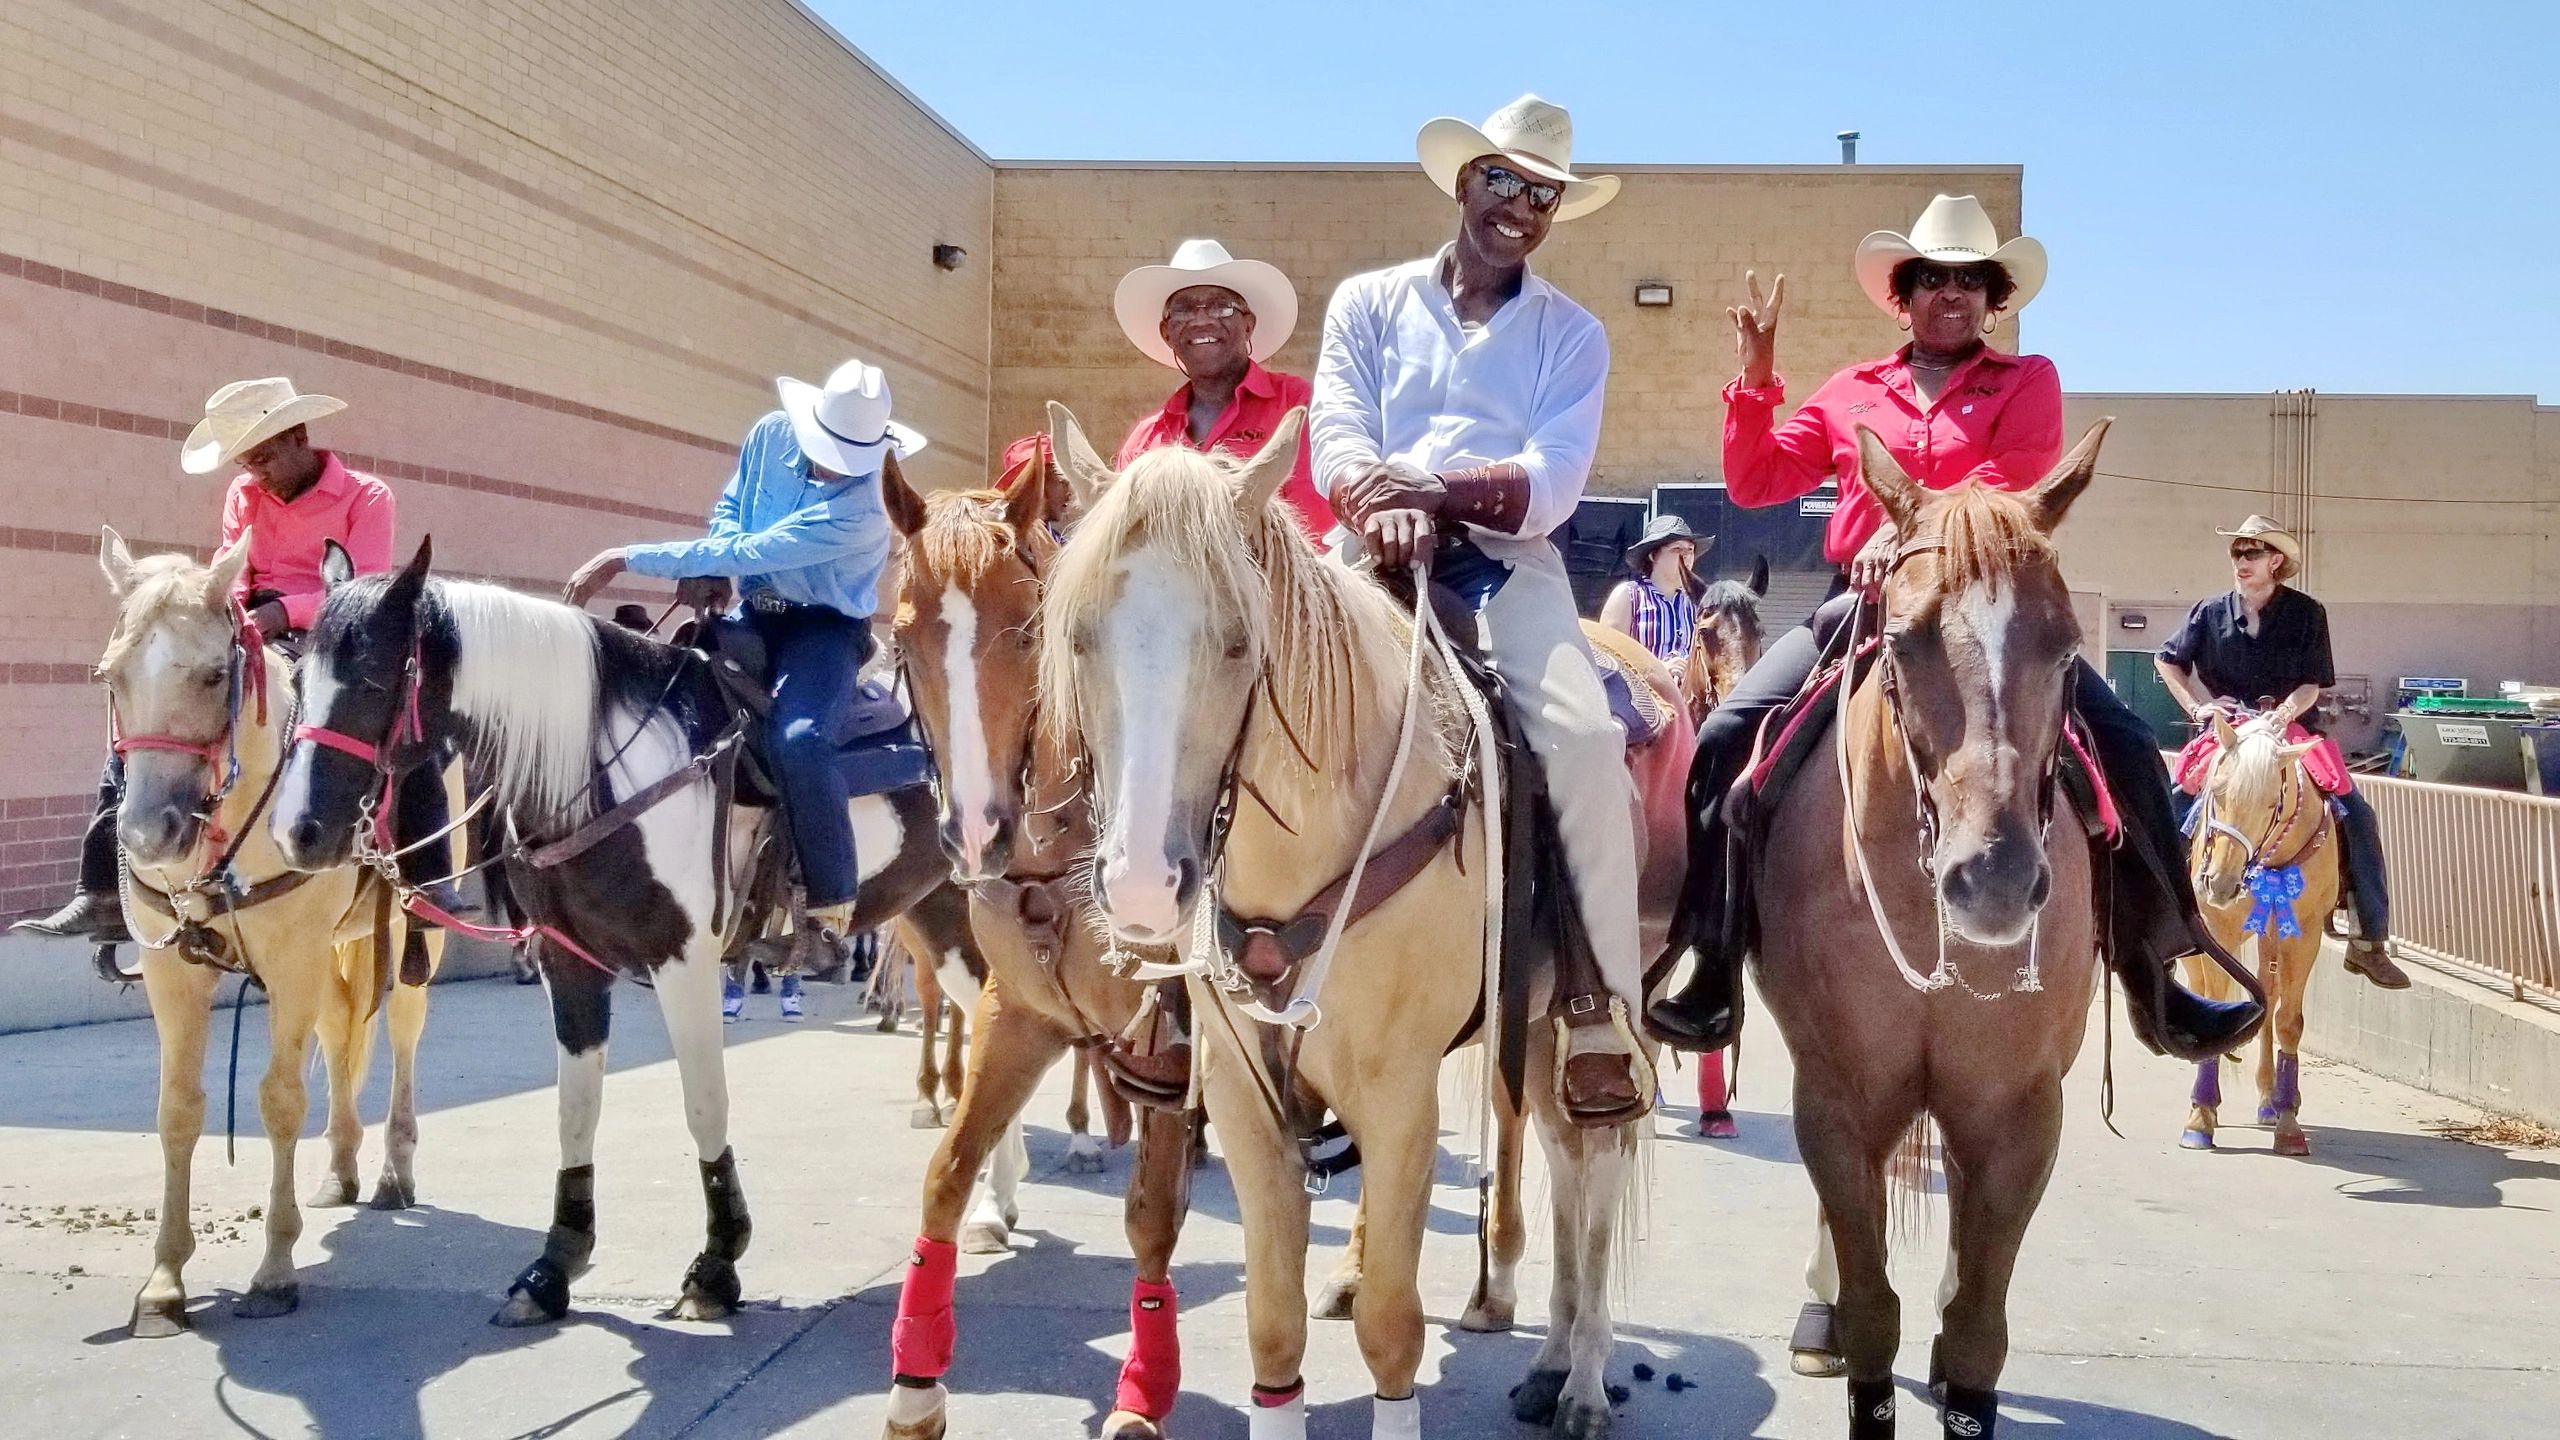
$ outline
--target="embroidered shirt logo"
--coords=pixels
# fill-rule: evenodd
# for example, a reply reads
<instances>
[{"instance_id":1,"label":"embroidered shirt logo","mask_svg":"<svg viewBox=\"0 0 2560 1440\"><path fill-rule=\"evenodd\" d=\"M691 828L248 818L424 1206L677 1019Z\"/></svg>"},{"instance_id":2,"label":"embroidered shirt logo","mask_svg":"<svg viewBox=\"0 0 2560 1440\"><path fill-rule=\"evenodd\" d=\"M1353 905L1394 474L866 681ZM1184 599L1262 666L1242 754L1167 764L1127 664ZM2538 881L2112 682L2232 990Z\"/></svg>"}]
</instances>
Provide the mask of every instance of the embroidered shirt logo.
<instances>
[{"instance_id":1,"label":"embroidered shirt logo","mask_svg":"<svg viewBox=\"0 0 2560 1440\"><path fill-rule=\"evenodd\" d=\"M1854 403L1849 406L1846 412L1853 415L1867 412L1877 408L1873 402L1863 400Z\"/></svg>"}]
</instances>

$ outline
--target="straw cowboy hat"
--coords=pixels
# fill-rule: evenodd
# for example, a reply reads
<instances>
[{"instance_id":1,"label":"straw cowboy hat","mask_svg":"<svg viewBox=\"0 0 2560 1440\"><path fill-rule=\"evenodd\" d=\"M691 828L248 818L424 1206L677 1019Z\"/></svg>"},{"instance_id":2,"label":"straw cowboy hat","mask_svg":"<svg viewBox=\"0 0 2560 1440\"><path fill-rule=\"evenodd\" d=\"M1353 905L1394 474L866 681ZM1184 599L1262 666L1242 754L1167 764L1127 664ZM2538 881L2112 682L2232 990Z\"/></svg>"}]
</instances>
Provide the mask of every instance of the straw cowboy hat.
<instances>
[{"instance_id":1,"label":"straw cowboy hat","mask_svg":"<svg viewBox=\"0 0 2560 1440\"><path fill-rule=\"evenodd\" d=\"M219 388L205 403L205 415L185 439L180 461L183 472L194 475L211 474L260 443L295 427L345 410L345 402L329 396L298 394L287 377L236 381Z\"/></svg>"},{"instance_id":2,"label":"straw cowboy hat","mask_svg":"<svg viewBox=\"0 0 2560 1440\"><path fill-rule=\"evenodd\" d=\"M1576 175L1571 171L1572 121L1566 109L1527 94L1498 110L1479 127L1452 117L1435 118L1424 125L1417 138L1418 159L1429 178L1454 199L1459 176L1472 161L1497 155L1512 167L1563 186L1563 194L1553 216L1558 223L1593 213L1616 197L1621 182L1614 175Z\"/></svg>"},{"instance_id":3,"label":"straw cowboy hat","mask_svg":"<svg viewBox=\"0 0 2560 1440\"><path fill-rule=\"evenodd\" d=\"M1166 304L1174 293L1195 286L1219 286L1240 296L1255 320L1249 346L1251 358L1259 363L1278 351L1293 332L1299 305L1294 285L1280 269L1260 260L1237 260L1215 239L1187 239L1176 249L1169 264L1140 266L1123 277L1114 295L1115 312L1123 332L1146 357L1177 370L1181 366L1160 333Z\"/></svg>"},{"instance_id":4,"label":"straw cowboy hat","mask_svg":"<svg viewBox=\"0 0 2560 1440\"><path fill-rule=\"evenodd\" d=\"M1632 569L1641 572L1650 565L1655 550L1675 540L1689 540L1695 545L1701 558L1714 543L1712 538L1701 539L1682 516L1672 513L1657 514L1648 524L1639 540L1625 551L1625 560Z\"/></svg>"},{"instance_id":5,"label":"straw cowboy hat","mask_svg":"<svg viewBox=\"0 0 2560 1440\"><path fill-rule=\"evenodd\" d=\"M925 436L891 419L892 393L884 371L857 359L843 363L818 387L786 376L776 381L781 404L803 454L820 466L847 476L864 477L879 471L892 444L901 460L917 454L929 444Z\"/></svg>"},{"instance_id":6,"label":"straw cowboy hat","mask_svg":"<svg viewBox=\"0 0 2560 1440\"><path fill-rule=\"evenodd\" d=\"M2271 518L2262 514L2250 514L2238 527L2231 529L2216 529L2215 534L2226 538L2255 540L2277 551L2287 563L2279 577L2300 572L2303 561L2303 547L2298 537Z\"/></svg>"},{"instance_id":7,"label":"straw cowboy hat","mask_svg":"<svg viewBox=\"0 0 2560 1440\"><path fill-rule=\"evenodd\" d=\"M1940 195L1932 200L1907 235L1889 231L1873 231L1859 242L1852 265L1860 289L1889 314L1897 313L1891 282L1892 271L1903 261L1918 258L1953 266L1989 261L2002 265L2016 286L2006 309L2013 312L2023 308L2040 289L2047 275L2047 255L2040 241L2021 235L2002 245L1992 222L1977 197Z\"/></svg>"}]
</instances>

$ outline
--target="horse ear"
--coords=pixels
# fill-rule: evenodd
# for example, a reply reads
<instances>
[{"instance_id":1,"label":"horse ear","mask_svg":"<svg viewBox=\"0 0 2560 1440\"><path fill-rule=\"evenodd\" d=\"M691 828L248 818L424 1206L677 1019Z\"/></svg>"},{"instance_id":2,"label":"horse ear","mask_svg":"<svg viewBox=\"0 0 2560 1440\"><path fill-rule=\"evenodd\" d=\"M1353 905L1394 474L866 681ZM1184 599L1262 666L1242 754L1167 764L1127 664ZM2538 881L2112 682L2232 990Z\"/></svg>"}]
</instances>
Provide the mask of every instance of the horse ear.
<instances>
[{"instance_id":1,"label":"horse ear","mask_svg":"<svg viewBox=\"0 0 2560 1440\"><path fill-rule=\"evenodd\" d=\"M1052 455L1065 474L1078 506L1090 506L1116 477L1111 468L1102 461L1068 408L1054 400L1047 404Z\"/></svg>"},{"instance_id":2,"label":"horse ear","mask_svg":"<svg viewBox=\"0 0 2560 1440\"><path fill-rule=\"evenodd\" d=\"M1754 595L1765 598L1768 592L1770 581L1770 564L1766 554L1756 555L1748 586Z\"/></svg>"},{"instance_id":3,"label":"horse ear","mask_svg":"<svg viewBox=\"0 0 2560 1440\"><path fill-rule=\"evenodd\" d=\"M2224 715L2217 711L2211 717L2210 721L2218 749L2226 752L2236 751L2240 743L2239 733Z\"/></svg>"},{"instance_id":4,"label":"horse ear","mask_svg":"<svg viewBox=\"0 0 2560 1440\"><path fill-rule=\"evenodd\" d=\"M1856 429L1860 449L1862 481L1901 533L1909 535L1926 490L1899 466L1876 433L1861 423Z\"/></svg>"},{"instance_id":5,"label":"horse ear","mask_svg":"<svg viewBox=\"0 0 2560 1440\"><path fill-rule=\"evenodd\" d=\"M351 556L337 540L325 540L321 571L324 582L324 592L335 589L354 578L355 572Z\"/></svg>"},{"instance_id":6,"label":"horse ear","mask_svg":"<svg viewBox=\"0 0 2560 1440\"><path fill-rule=\"evenodd\" d=\"M2057 528L2072 505L2093 479L2101 443L2113 421L2112 416L2098 419L2050 474L2031 491L2026 498L2038 528L2049 535Z\"/></svg>"},{"instance_id":7,"label":"horse ear","mask_svg":"<svg viewBox=\"0 0 2560 1440\"><path fill-rule=\"evenodd\" d=\"M2320 741L2314 740L2295 744L2287 744L2279 747L2280 757L2288 764L2298 762L2313 752L2320 748Z\"/></svg>"},{"instance_id":8,"label":"horse ear","mask_svg":"<svg viewBox=\"0 0 2560 1440\"><path fill-rule=\"evenodd\" d=\"M99 564L113 594L120 599L129 593L133 583L135 563L125 542L113 526L102 526Z\"/></svg>"},{"instance_id":9,"label":"horse ear","mask_svg":"<svg viewBox=\"0 0 2560 1440\"><path fill-rule=\"evenodd\" d=\"M249 560L252 529L244 528L232 543L218 551L211 561L205 593L209 601L220 602L233 591Z\"/></svg>"},{"instance_id":10,"label":"horse ear","mask_svg":"<svg viewBox=\"0 0 2560 1440\"><path fill-rule=\"evenodd\" d=\"M1295 468L1301 451L1306 419L1306 407L1293 407L1275 428L1269 440L1239 474L1236 500L1240 513L1249 519L1259 516Z\"/></svg>"},{"instance_id":11,"label":"horse ear","mask_svg":"<svg viewBox=\"0 0 2560 1440\"><path fill-rule=\"evenodd\" d=\"M893 523L902 535L913 536L920 531L925 521L925 507L922 499L905 478L895 447L891 446L885 458L880 481L884 506Z\"/></svg>"},{"instance_id":12,"label":"horse ear","mask_svg":"<svg viewBox=\"0 0 2560 1440\"><path fill-rule=\"evenodd\" d=\"M397 573L385 597L397 596L406 601L413 601L422 590L431 566L432 538L423 536L421 543L411 560Z\"/></svg>"},{"instance_id":13,"label":"horse ear","mask_svg":"<svg viewBox=\"0 0 2560 1440\"><path fill-rule=\"evenodd\" d=\"M1034 459L1006 493L1005 518L1018 537L1027 536L1053 518L1048 513L1050 467L1042 447L1035 447Z\"/></svg>"}]
</instances>

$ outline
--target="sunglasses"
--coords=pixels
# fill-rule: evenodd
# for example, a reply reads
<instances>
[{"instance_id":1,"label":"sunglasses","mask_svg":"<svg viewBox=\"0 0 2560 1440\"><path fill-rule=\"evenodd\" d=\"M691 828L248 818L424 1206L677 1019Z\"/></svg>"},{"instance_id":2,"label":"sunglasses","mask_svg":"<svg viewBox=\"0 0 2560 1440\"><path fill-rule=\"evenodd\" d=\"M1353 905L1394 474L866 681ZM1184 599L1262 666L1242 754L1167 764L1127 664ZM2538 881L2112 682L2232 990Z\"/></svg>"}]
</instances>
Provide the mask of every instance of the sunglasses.
<instances>
[{"instance_id":1,"label":"sunglasses","mask_svg":"<svg viewBox=\"0 0 2560 1440\"><path fill-rule=\"evenodd\" d=\"M1509 200L1527 193L1531 209L1542 212L1552 210L1560 200L1563 188L1552 183L1534 182L1509 169L1499 166L1487 165L1480 172L1485 188L1498 199Z\"/></svg>"},{"instance_id":2,"label":"sunglasses","mask_svg":"<svg viewBox=\"0 0 2560 1440\"><path fill-rule=\"evenodd\" d=\"M1982 292L1988 289L1991 276L1986 268L1975 266L1956 267L1937 264L1923 264L1914 271L1915 289L1936 290L1952 287L1971 292Z\"/></svg>"},{"instance_id":3,"label":"sunglasses","mask_svg":"<svg viewBox=\"0 0 2560 1440\"><path fill-rule=\"evenodd\" d=\"M1165 319L1176 324L1198 319L1226 320L1248 312L1242 304L1232 299L1190 303L1168 303L1165 312Z\"/></svg>"},{"instance_id":4,"label":"sunglasses","mask_svg":"<svg viewBox=\"0 0 2560 1440\"><path fill-rule=\"evenodd\" d=\"M2234 561L2248 563L2265 559L2278 553L2271 548L2254 545L2234 546L2229 553Z\"/></svg>"}]
</instances>

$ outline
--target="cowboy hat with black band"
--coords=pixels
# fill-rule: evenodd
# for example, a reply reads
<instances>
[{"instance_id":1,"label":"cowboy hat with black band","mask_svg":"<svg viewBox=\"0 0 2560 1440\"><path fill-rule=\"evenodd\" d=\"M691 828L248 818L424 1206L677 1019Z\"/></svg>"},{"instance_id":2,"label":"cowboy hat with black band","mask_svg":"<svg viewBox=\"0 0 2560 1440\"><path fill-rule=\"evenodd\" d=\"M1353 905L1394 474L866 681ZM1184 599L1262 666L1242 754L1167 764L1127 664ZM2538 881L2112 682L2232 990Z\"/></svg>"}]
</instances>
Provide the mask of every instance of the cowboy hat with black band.
<instances>
[{"instance_id":1,"label":"cowboy hat with black band","mask_svg":"<svg viewBox=\"0 0 2560 1440\"><path fill-rule=\"evenodd\" d=\"M1418 160L1428 177L1453 199L1458 195L1458 181L1470 163L1492 157L1524 173L1524 179L1554 183L1562 192L1553 215L1558 223L1593 213L1616 197L1621 182L1613 175L1577 175L1571 170L1572 124L1569 112L1530 93L1503 107L1478 126L1453 117L1434 118L1423 126L1417 137Z\"/></svg>"},{"instance_id":2,"label":"cowboy hat with black band","mask_svg":"<svg viewBox=\"0 0 2560 1440\"><path fill-rule=\"evenodd\" d=\"M855 358L838 367L820 387L785 376L776 382L781 405L801 450L814 464L844 476L862 477L878 473L893 445L900 459L912 457L928 445L927 437L890 419L893 399L887 378L882 370Z\"/></svg>"}]
</instances>

